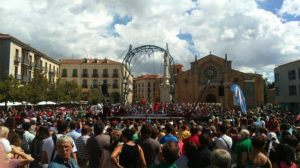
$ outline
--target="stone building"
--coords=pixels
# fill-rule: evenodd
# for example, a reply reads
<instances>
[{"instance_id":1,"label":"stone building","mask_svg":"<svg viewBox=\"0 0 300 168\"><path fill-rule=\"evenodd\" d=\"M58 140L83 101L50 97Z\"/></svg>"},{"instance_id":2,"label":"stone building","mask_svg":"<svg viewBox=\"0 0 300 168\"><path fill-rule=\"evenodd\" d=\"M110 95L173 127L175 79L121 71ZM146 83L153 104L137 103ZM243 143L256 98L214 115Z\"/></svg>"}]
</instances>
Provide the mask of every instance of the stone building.
<instances>
[{"instance_id":1,"label":"stone building","mask_svg":"<svg viewBox=\"0 0 300 168\"><path fill-rule=\"evenodd\" d=\"M53 83L58 79L59 75L59 63L54 59L25 43L10 35L6 34L0 34L0 80L4 78L6 73L13 76L13 77L22 81L23 82L28 82L32 80L34 76L34 72L43 72L48 80Z\"/></svg>"},{"instance_id":2,"label":"stone building","mask_svg":"<svg viewBox=\"0 0 300 168\"><path fill-rule=\"evenodd\" d=\"M264 103L264 81L262 75L258 74L250 73L245 73L232 69L232 61L228 60L226 55L224 59L211 54L197 60L196 57L194 62L191 62L191 69L180 73L175 76L176 86L176 91L175 98L177 102L196 102L203 89L207 86L207 89L203 92L203 96L201 97L200 102L221 102L225 108L233 107L236 103L231 92L230 87L233 84L238 84L241 88L244 93L248 109L249 108L259 106ZM208 85L208 81L210 81Z\"/></svg>"},{"instance_id":3,"label":"stone building","mask_svg":"<svg viewBox=\"0 0 300 168\"><path fill-rule=\"evenodd\" d=\"M290 62L279 66L274 69L275 79L275 99L277 103L281 106L282 110L285 110L293 112L298 113L300 112L300 60L295 60L297 61Z\"/></svg>"},{"instance_id":4,"label":"stone building","mask_svg":"<svg viewBox=\"0 0 300 168\"><path fill-rule=\"evenodd\" d=\"M133 89L134 91L133 96L134 102L138 102L144 100L148 101L149 102L159 102L160 100L160 91L159 86L162 82L162 75L150 74L145 74L147 75L142 75L134 78L134 82Z\"/></svg>"},{"instance_id":5,"label":"stone building","mask_svg":"<svg viewBox=\"0 0 300 168\"><path fill-rule=\"evenodd\" d=\"M108 87L107 86L108 97L111 103L117 103L121 102L123 92L124 88L122 77L122 73L125 72L130 74L122 63L107 59L89 59L83 58L85 59L64 59L60 60L60 69L61 69L60 73L62 82L67 81L72 81L76 82L78 86L82 88L82 91L86 91L91 88L97 88L105 83ZM133 80L132 75L129 75L128 84L130 91L128 95L128 103L132 103L132 90Z\"/></svg>"}]
</instances>

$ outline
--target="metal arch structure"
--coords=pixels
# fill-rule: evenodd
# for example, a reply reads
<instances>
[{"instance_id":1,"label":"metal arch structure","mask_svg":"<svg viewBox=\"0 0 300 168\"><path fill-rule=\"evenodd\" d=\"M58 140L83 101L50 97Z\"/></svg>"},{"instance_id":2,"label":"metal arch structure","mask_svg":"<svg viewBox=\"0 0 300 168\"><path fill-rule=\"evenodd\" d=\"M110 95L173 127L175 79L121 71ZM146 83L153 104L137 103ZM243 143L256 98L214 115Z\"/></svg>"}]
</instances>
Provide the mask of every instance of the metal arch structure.
<instances>
[{"instance_id":1,"label":"metal arch structure","mask_svg":"<svg viewBox=\"0 0 300 168\"><path fill-rule=\"evenodd\" d=\"M171 100L174 104L175 100L175 79L174 77L176 68L175 67L175 63L173 58L170 53L168 48L168 44L166 44L166 49L153 45L145 45L137 47L133 49L131 44L130 43L128 51L122 62L122 63L125 67L127 71L124 71L123 67L122 69L122 102L123 104L127 102L128 94L132 91L130 90L128 81L131 71L131 60L140 53L143 54L152 54L155 52L161 52L167 55L168 57L168 67L170 74L170 90ZM173 68L170 67L174 66L173 67ZM170 71L173 70L173 72Z\"/></svg>"}]
</instances>

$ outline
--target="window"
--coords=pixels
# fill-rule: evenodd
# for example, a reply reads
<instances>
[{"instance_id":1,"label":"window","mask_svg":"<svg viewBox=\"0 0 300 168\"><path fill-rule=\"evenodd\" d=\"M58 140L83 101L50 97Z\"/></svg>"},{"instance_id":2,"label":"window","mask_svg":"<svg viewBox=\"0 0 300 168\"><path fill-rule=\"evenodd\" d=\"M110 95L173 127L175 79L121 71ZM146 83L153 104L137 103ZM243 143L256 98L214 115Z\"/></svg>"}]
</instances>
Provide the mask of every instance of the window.
<instances>
[{"instance_id":1,"label":"window","mask_svg":"<svg viewBox=\"0 0 300 168\"><path fill-rule=\"evenodd\" d=\"M49 71L51 71L51 64L49 64Z\"/></svg>"},{"instance_id":2,"label":"window","mask_svg":"<svg viewBox=\"0 0 300 168\"><path fill-rule=\"evenodd\" d=\"M298 70L298 77L300 80L300 67Z\"/></svg>"},{"instance_id":3,"label":"window","mask_svg":"<svg viewBox=\"0 0 300 168\"><path fill-rule=\"evenodd\" d=\"M118 88L118 80L113 80L113 88Z\"/></svg>"},{"instance_id":4,"label":"window","mask_svg":"<svg viewBox=\"0 0 300 168\"><path fill-rule=\"evenodd\" d=\"M277 97L278 95L279 97L280 93L279 87L275 87L275 93Z\"/></svg>"},{"instance_id":5,"label":"window","mask_svg":"<svg viewBox=\"0 0 300 168\"><path fill-rule=\"evenodd\" d=\"M151 87L151 85L149 81L148 83L148 87Z\"/></svg>"},{"instance_id":6,"label":"window","mask_svg":"<svg viewBox=\"0 0 300 168\"><path fill-rule=\"evenodd\" d=\"M118 69L113 69L113 77L118 77Z\"/></svg>"},{"instance_id":7,"label":"window","mask_svg":"<svg viewBox=\"0 0 300 168\"><path fill-rule=\"evenodd\" d=\"M82 83L82 88L88 88L87 85L88 87L87 83L87 80L83 80Z\"/></svg>"},{"instance_id":8,"label":"window","mask_svg":"<svg viewBox=\"0 0 300 168\"><path fill-rule=\"evenodd\" d=\"M32 66L32 56L30 54L29 59L29 65Z\"/></svg>"},{"instance_id":9,"label":"window","mask_svg":"<svg viewBox=\"0 0 300 168\"><path fill-rule=\"evenodd\" d=\"M103 80L103 84L108 84L107 80Z\"/></svg>"},{"instance_id":10,"label":"window","mask_svg":"<svg viewBox=\"0 0 300 168\"><path fill-rule=\"evenodd\" d=\"M72 77L77 77L77 69L73 69Z\"/></svg>"},{"instance_id":11,"label":"window","mask_svg":"<svg viewBox=\"0 0 300 168\"><path fill-rule=\"evenodd\" d=\"M275 82L279 82L279 73L275 73Z\"/></svg>"},{"instance_id":12,"label":"window","mask_svg":"<svg viewBox=\"0 0 300 168\"><path fill-rule=\"evenodd\" d=\"M103 77L108 77L108 69L103 69Z\"/></svg>"},{"instance_id":13,"label":"window","mask_svg":"<svg viewBox=\"0 0 300 168\"><path fill-rule=\"evenodd\" d=\"M15 79L18 79L18 68L19 67L15 66Z\"/></svg>"},{"instance_id":14,"label":"window","mask_svg":"<svg viewBox=\"0 0 300 168\"><path fill-rule=\"evenodd\" d=\"M19 50L17 48L16 51L15 57L18 58L19 56ZM17 60L18 60L18 59L17 58Z\"/></svg>"},{"instance_id":15,"label":"window","mask_svg":"<svg viewBox=\"0 0 300 168\"><path fill-rule=\"evenodd\" d=\"M88 70L87 69L83 69L83 72L82 77L88 77Z\"/></svg>"},{"instance_id":16,"label":"window","mask_svg":"<svg viewBox=\"0 0 300 168\"><path fill-rule=\"evenodd\" d=\"M93 84L92 82L93 88L98 88L98 84L97 80L93 80Z\"/></svg>"},{"instance_id":17,"label":"window","mask_svg":"<svg viewBox=\"0 0 300 168\"><path fill-rule=\"evenodd\" d=\"M67 77L67 69L63 69L62 73L62 77Z\"/></svg>"},{"instance_id":18,"label":"window","mask_svg":"<svg viewBox=\"0 0 300 168\"><path fill-rule=\"evenodd\" d=\"M295 96L297 93L296 85L290 85L289 88L289 95L291 96Z\"/></svg>"},{"instance_id":19,"label":"window","mask_svg":"<svg viewBox=\"0 0 300 168\"><path fill-rule=\"evenodd\" d=\"M93 69L93 77L98 77L98 69Z\"/></svg>"},{"instance_id":20,"label":"window","mask_svg":"<svg viewBox=\"0 0 300 168\"><path fill-rule=\"evenodd\" d=\"M295 80L296 79L296 75L295 70L290 70L292 71L288 71L288 80Z\"/></svg>"},{"instance_id":21,"label":"window","mask_svg":"<svg viewBox=\"0 0 300 168\"><path fill-rule=\"evenodd\" d=\"M45 64L45 66L44 70L47 71L48 67L46 62Z\"/></svg>"}]
</instances>

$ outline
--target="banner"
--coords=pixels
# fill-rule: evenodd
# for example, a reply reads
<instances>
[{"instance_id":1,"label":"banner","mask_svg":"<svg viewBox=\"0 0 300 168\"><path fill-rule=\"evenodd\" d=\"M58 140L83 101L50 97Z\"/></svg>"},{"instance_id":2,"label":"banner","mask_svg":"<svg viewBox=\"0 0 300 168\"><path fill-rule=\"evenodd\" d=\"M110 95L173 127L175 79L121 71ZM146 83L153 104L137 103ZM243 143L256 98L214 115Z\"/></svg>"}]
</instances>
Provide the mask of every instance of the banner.
<instances>
[{"instance_id":1,"label":"banner","mask_svg":"<svg viewBox=\"0 0 300 168\"><path fill-rule=\"evenodd\" d=\"M245 98L243 93L240 87L236 84L235 84L231 86L231 91L233 92L235 99L237 103L237 105L239 105L243 113L247 113L246 106Z\"/></svg>"}]
</instances>

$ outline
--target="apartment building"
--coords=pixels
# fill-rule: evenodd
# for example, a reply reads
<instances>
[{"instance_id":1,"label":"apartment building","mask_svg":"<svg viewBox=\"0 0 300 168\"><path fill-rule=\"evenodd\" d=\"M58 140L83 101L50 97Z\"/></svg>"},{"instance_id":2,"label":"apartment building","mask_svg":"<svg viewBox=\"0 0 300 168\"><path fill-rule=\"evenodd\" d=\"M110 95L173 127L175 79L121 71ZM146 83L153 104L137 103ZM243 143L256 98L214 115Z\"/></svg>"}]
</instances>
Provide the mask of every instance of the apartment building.
<instances>
[{"instance_id":1,"label":"apartment building","mask_svg":"<svg viewBox=\"0 0 300 168\"><path fill-rule=\"evenodd\" d=\"M45 54L41 52L27 44L8 34L0 34L0 80L4 78L7 73L20 80L23 82L28 82L32 80L34 76L34 72L43 72L48 80L53 83L58 79L59 73L59 62Z\"/></svg>"},{"instance_id":2,"label":"apartment building","mask_svg":"<svg viewBox=\"0 0 300 168\"><path fill-rule=\"evenodd\" d=\"M280 105L283 110L286 110L298 113L300 112L300 60L295 60L297 61L290 62L279 66L274 69L275 79L275 98L276 102Z\"/></svg>"},{"instance_id":3,"label":"apartment building","mask_svg":"<svg viewBox=\"0 0 300 168\"><path fill-rule=\"evenodd\" d=\"M133 91L134 93L134 101L137 102L144 100L148 101L149 102L159 102L160 100L160 93L159 86L162 82L162 75L150 74L145 74L147 75L142 75L135 78L134 79Z\"/></svg>"},{"instance_id":4,"label":"apartment building","mask_svg":"<svg viewBox=\"0 0 300 168\"><path fill-rule=\"evenodd\" d=\"M124 90L124 86L122 78L122 73L125 72L130 74L122 63L107 59L89 59L85 58L83 59L64 59L60 60L60 70L61 68L60 74L62 82L67 81L72 81L76 82L78 86L82 88L82 91L87 91L91 88L96 88L100 87L104 84L108 85L107 90L108 94L107 95L111 103L117 103L122 101L122 97ZM128 103L132 103L132 75L130 75L128 80L129 92L127 99Z\"/></svg>"}]
</instances>

